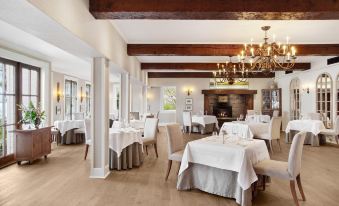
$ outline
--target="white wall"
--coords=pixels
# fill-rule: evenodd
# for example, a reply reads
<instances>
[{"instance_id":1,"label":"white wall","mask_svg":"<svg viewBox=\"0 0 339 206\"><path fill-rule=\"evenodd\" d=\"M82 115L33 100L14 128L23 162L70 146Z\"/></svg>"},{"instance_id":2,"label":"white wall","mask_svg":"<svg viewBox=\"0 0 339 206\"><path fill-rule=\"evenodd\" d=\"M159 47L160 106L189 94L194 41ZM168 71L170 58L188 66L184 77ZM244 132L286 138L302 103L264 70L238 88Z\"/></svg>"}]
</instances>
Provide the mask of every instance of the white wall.
<instances>
[{"instance_id":1,"label":"white wall","mask_svg":"<svg viewBox=\"0 0 339 206\"><path fill-rule=\"evenodd\" d=\"M320 74L324 73L328 73L331 77L333 82L332 86L335 88L337 87L336 81L335 81L339 72L339 64L335 64L333 65L327 66L325 61L321 62L312 63L310 70L300 72L296 72L289 74L285 75L280 72L276 74L276 81L279 88L282 88L282 100L283 122L283 129L285 128L289 120L290 101L289 90L290 83L293 78L298 77L300 81L301 88L309 88L311 93L307 94L306 91L301 91L301 114L305 114L311 112L316 112L316 81ZM336 98L336 94L334 89L332 97L333 99L332 108L332 112L336 111L336 106L334 101Z\"/></svg>"},{"instance_id":2,"label":"white wall","mask_svg":"<svg viewBox=\"0 0 339 206\"><path fill-rule=\"evenodd\" d=\"M184 109L185 105L185 99L188 97L186 91L188 87L193 91L189 98L193 98L193 109L192 114L201 112L199 111L204 111L204 96L200 91L209 89L209 78L151 78L149 80L149 84L152 88L148 90L148 104L152 113L155 113L160 110L160 91L159 87L166 86L176 86L177 92L177 104L176 106L177 110L176 121L180 123L182 122L182 113ZM254 100L254 109L260 111L261 109L261 89L268 88L268 84L272 81L272 79L264 78L255 78L253 79L249 79L249 89L254 90L258 90L258 94L255 95ZM164 117L164 112L160 112L160 121L163 122L162 117Z\"/></svg>"}]
</instances>

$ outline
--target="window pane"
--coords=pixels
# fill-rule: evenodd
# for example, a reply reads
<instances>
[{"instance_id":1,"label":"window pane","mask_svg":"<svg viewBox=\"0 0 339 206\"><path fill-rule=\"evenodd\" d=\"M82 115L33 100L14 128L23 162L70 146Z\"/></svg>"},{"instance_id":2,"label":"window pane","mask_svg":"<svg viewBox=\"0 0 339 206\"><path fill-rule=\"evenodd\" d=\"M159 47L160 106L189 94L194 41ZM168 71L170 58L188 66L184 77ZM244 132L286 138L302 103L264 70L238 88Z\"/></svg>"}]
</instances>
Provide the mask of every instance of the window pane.
<instances>
[{"instance_id":1,"label":"window pane","mask_svg":"<svg viewBox=\"0 0 339 206\"><path fill-rule=\"evenodd\" d=\"M31 70L31 94L33 95L37 95L38 91L38 72L34 70Z\"/></svg>"},{"instance_id":2,"label":"window pane","mask_svg":"<svg viewBox=\"0 0 339 206\"><path fill-rule=\"evenodd\" d=\"M0 63L0 94L4 93L3 92L3 87L4 83L3 80L4 68L4 64Z\"/></svg>"},{"instance_id":3,"label":"window pane","mask_svg":"<svg viewBox=\"0 0 339 206\"><path fill-rule=\"evenodd\" d=\"M14 94L15 92L15 67L11 65L6 65L5 83L5 89L7 94Z\"/></svg>"},{"instance_id":4,"label":"window pane","mask_svg":"<svg viewBox=\"0 0 339 206\"><path fill-rule=\"evenodd\" d=\"M22 69L22 94L29 95L30 93L30 70L26 69Z\"/></svg>"},{"instance_id":5,"label":"window pane","mask_svg":"<svg viewBox=\"0 0 339 206\"><path fill-rule=\"evenodd\" d=\"M29 96L22 96L22 103L26 108L29 104L30 98Z\"/></svg>"},{"instance_id":6,"label":"window pane","mask_svg":"<svg viewBox=\"0 0 339 206\"><path fill-rule=\"evenodd\" d=\"M65 97L65 119L69 120L70 118L71 120L71 114L70 116L71 112L71 98L67 97Z\"/></svg>"},{"instance_id":7,"label":"window pane","mask_svg":"<svg viewBox=\"0 0 339 206\"><path fill-rule=\"evenodd\" d=\"M163 90L163 110L175 110L176 108L176 88L174 87L165 87Z\"/></svg>"},{"instance_id":8,"label":"window pane","mask_svg":"<svg viewBox=\"0 0 339 206\"><path fill-rule=\"evenodd\" d=\"M37 107L38 102L37 101L37 97L35 96L31 96L31 100L34 106Z\"/></svg>"},{"instance_id":9,"label":"window pane","mask_svg":"<svg viewBox=\"0 0 339 206\"><path fill-rule=\"evenodd\" d=\"M15 151L13 150L14 146L14 135L13 130L14 132L15 126L13 125L9 126L7 126L6 129L6 139L3 141L6 141L6 147L3 149L7 150L5 152L5 154L11 154Z\"/></svg>"},{"instance_id":10,"label":"window pane","mask_svg":"<svg viewBox=\"0 0 339 206\"><path fill-rule=\"evenodd\" d=\"M17 123L15 121L15 96L5 96L5 118L6 124L13 124Z\"/></svg>"},{"instance_id":11,"label":"window pane","mask_svg":"<svg viewBox=\"0 0 339 206\"><path fill-rule=\"evenodd\" d=\"M71 95L71 82L66 80L65 83L65 97L70 97Z\"/></svg>"}]
</instances>

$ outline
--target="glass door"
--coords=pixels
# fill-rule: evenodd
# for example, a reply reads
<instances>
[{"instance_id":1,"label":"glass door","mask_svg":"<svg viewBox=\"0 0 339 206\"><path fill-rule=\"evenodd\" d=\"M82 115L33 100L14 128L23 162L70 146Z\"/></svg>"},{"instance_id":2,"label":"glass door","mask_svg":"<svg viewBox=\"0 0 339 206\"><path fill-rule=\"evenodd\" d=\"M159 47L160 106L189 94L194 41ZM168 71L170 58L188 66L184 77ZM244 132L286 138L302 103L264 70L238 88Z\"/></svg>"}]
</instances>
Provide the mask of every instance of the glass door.
<instances>
[{"instance_id":1,"label":"glass door","mask_svg":"<svg viewBox=\"0 0 339 206\"><path fill-rule=\"evenodd\" d=\"M14 149L14 135L13 131L16 127L16 94L15 80L16 66L17 64L13 62L0 60L0 159L10 156L15 156L13 155Z\"/></svg>"}]
</instances>

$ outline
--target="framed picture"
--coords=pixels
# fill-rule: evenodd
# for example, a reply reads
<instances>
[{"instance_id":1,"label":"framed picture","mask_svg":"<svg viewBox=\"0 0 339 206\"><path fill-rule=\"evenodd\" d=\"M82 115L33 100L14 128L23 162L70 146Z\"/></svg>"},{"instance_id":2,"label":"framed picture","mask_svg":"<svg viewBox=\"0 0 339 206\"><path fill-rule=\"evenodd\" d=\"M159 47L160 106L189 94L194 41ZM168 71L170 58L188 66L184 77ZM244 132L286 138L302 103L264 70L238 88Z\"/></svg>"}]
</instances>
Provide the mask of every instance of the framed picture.
<instances>
[{"instance_id":1,"label":"framed picture","mask_svg":"<svg viewBox=\"0 0 339 206\"><path fill-rule=\"evenodd\" d=\"M56 106L56 115L60 115L61 113L61 107L60 106Z\"/></svg>"},{"instance_id":2,"label":"framed picture","mask_svg":"<svg viewBox=\"0 0 339 206\"><path fill-rule=\"evenodd\" d=\"M186 111L192 111L193 108L192 105L186 105L185 108Z\"/></svg>"},{"instance_id":3,"label":"framed picture","mask_svg":"<svg viewBox=\"0 0 339 206\"><path fill-rule=\"evenodd\" d=\"M193 103L193 99L191 98L186 98L185 100L185 104L188 105L192 105Z\"/></svg>"}]
</instances>

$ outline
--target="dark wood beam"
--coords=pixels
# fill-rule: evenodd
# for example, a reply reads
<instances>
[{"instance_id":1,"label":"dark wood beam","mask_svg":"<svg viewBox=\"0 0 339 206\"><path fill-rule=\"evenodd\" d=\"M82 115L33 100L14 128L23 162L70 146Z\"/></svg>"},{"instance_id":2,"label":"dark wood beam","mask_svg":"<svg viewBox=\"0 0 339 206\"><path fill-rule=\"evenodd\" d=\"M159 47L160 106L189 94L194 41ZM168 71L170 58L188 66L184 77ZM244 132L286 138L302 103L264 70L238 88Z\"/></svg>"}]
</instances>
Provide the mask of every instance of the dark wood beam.
<instances>
[{"instance_id":1,"label":"dark wood beam","mask_svg":"<svg viewBox=\"0 0 339 206\"><path fill-rule=\"evenodd\" d=\"M159 0L155 1L145 0L90 0L90 11L95 18L100 19L188 19L243 20L310 20L339 19L339 0L287 0L283 1L271 0L241 0L235 1L207 0Z\"/></svg>"},{"instance_id":2,"label":"dark wood beam","mask_svg":"<svg viewBox=\"0 0 339 206\"><path fill-rule=\"evenodd\" d=\"M128 55L133 56L234 56L238 55L243 48L243 45L239 44L129 44L127 47L127 51ZM295 45L297 52L297 56L339 56L339 44L299 44Z\"/></svg>"},{"instance_id":3,"label":"dark wood beam","mask_svg":"<svg viewBox=\"0 0 339 206\"><path fill-rule=\"evenodd\" d=\"M209 95L215 95L232 94L240 94L238 95L247 94L257 94L257 90L240 89L212 89L208 90L202 90L202 94Z\"/></svg>"},{"instance_id":4,"label":"dark wood beam","mask_svg":"<svg viewBox=\"0 0 339 206\"><path fill-rule=\"evenodd\" d=\"M213 78L213 76L212 72L148 72L148 78ZM257 72L259 73L249 73L248 77L246 78L271 78L275 77L275 72L266 74L262 73L261 73ZM237 74L235 77L236 78L240 78L242 77L241 74Z\"/></svg>"},{"instance_id":5,"label":"dark wood beam","mask_svg":"<svg viewBox=\"0 0 339 206\"><path fill-rule=\"evenodd\" d=\"M216 63L141 63L141 70L209 70L214 71L212 70L217 70L217 66ZM296 70L307 70L311 68L311 64L309 63L296 63L292 69L291 70L291 71ZM276 69L276 71L287 71L280 69ZM251 65L247 64L246 66L247 68Z\"/></svg>"}]
</instances>

